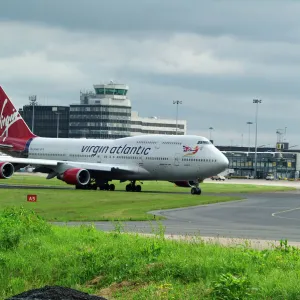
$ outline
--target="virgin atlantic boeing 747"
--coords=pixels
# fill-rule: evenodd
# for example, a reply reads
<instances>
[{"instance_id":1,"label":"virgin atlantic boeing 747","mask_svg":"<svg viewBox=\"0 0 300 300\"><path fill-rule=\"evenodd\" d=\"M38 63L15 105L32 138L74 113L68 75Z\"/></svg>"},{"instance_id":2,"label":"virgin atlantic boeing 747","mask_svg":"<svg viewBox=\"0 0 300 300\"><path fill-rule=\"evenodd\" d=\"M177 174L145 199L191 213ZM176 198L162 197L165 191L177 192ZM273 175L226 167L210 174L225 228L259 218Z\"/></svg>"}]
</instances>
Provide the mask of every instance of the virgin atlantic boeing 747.
<instances>
[{"instance_id":1,"label":"virgin atlantic boeing 747","mask_svg":"<svg viewBox=\"0 0 300 300\"><path fill-rule=\"evenodd\" d=\"M228 159L203 136L187 135L182 136L174 135L146 135L109 140L105 139L79 139L47 138L39 137L32 133L1 87L0 88L0 151L10 156L0 162L0 179L10 178L16 171L25 166L30 165L34 167L34 171L48 174L47 179L57 178L79 189L86 189L115 190L115 185L109 182L113 180L130 181L126 186L126 191L141 191L141 185L136 185L136 181L161 180L172 182L178 186L191 187L191 193L201 195L201 190L199 185L204 179L218 174L228 168Z\"/></svg>"}]
</instances>

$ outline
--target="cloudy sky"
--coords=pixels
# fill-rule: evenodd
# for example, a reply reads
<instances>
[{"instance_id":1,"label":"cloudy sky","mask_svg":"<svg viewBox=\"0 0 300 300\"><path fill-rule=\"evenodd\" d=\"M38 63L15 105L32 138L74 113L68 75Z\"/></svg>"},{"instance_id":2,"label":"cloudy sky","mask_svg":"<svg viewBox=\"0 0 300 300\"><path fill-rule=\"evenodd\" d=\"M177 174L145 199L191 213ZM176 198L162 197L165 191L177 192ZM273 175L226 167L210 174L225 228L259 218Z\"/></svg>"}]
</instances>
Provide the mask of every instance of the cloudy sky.
<instances>
[{"instance_id":1,"label":"cloudy sky","mask_svg":"<svg viewBox=\"0 0 300 300\"><path fill-rule=\"evenodd\" d=\"M183 100L179 113L179 118L188 120L188 133L209 136L209 127L214 127L213 138L218 145L248 145L248 128L246 122L255 120L255 106L252 102L252 98L260 98L264 102L259 105L258 124L258 145L276 144L276 130L286 128L286 139L292 145L300 145L300 1L277 0L227 0L188 0L112 0L108 1L94 0L53 0L49 1L33 0L19 1L1 1L0 20L1 45L0 50L0 83L19 108L27 103L29 94L36 94L40 104L67 104L79 102L79 90L92 89L92 84L113 81L129 84L133 110L137 110L141 116L155 116L175 119L176 108L172 100ZM251 139L254 144L254 124Z\"/></svg>"}]
</instances>

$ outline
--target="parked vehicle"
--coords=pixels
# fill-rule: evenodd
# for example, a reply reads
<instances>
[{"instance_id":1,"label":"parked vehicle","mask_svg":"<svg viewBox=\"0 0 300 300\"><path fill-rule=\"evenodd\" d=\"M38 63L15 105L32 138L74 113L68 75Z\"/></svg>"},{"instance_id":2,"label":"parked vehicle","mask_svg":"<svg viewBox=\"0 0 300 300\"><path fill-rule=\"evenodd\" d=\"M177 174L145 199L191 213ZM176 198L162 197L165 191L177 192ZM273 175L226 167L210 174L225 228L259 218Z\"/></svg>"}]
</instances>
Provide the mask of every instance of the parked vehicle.
<instances>
[{"instance_id":1,"label":"parked vehicle","mask_svg":"<svg viewBox=\"0 0 300 300\"><path fill-rule=\"evenodd\" d=\"M225 181L225 177L221 175L215 175L217 176L212 176L211 179L212 180Z\"/></svg>"}]
</instances>

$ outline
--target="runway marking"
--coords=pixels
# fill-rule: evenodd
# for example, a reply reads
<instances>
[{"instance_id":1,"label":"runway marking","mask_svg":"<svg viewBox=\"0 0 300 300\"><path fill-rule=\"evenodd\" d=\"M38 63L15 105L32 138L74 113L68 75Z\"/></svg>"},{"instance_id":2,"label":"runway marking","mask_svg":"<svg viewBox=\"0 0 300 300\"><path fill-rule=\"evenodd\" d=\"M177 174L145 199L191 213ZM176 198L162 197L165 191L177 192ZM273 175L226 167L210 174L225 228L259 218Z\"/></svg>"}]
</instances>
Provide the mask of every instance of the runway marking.
<instances>
[{"instance_id":1,"label":"runway marking","mask_svg":"<svg viewBox=\"0 0 300 300\"><path fill-rule=\"evenodd\" d=\"M272 214L273 218L274 217L285 219L298 220L299 222L300 218L292 218L280 216L277 215L280 214L285 213L293 211L300 210L300 207L296 208L295 208L287 210L277 212L273 213Z\"/></svg>"}]
</instances>

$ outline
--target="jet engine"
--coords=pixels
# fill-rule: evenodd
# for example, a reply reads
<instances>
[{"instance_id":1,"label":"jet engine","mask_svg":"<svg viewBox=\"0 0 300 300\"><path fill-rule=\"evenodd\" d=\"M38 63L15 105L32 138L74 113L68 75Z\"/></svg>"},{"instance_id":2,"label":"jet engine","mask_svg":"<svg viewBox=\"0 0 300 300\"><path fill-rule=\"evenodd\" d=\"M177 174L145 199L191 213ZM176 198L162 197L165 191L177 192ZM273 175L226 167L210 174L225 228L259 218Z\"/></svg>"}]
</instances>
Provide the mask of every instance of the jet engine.
<instances>
[{"instance_id":1,"label":"jet engine","mask_svg":"<svg viewBox=\"0 0 300 300\"><path fill-rule=\"evenodd\" d=\"M191 187L195 186L198 182L194 181L178 181L174 182L177 186L182 187Z\"/></svg>"},{"instance_id":2,"label":"jet engine","mask_svg":"<svg viewBox=\"0 0 300 300\"><path fill-rule=\"evenodd\" d=\"M14 173L14 167L11 163L7 162L0 162L0 179L7 179L11 177Z\"/></svg>"},{"instance_id":3,"label":"jet engine","mask_svg":"<svg viewBox=\"0 0 300 300\"><path fill-rule=\"evenodd\" d=\"M76 168L71 168L73 169L69 169L66 171L61 175L58 178L64 181L68 184L75 185L87 185L90 181L90 174L88 170L84 169Z\"/></svg>"}]
</instances>

